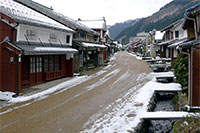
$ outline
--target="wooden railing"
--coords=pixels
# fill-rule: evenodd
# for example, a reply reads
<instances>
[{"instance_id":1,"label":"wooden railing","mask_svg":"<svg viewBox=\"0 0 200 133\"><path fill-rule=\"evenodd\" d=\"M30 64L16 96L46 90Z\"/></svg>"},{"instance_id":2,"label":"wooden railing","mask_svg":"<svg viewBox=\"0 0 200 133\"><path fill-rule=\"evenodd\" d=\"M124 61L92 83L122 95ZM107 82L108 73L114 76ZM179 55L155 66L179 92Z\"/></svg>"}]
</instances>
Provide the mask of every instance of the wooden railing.
<instances>
[{"instance_id":1,"label":"wooden railing","mask_svg":"<svg viewBox=\"0 0 200 133\"><path fill-rule=\"evenodd\" d=\"M45 77L46 81L55 79L60 78L62 77L62 73L60 69L59 71L47 72L46 71Z\"/></svg>"}]
</instances>

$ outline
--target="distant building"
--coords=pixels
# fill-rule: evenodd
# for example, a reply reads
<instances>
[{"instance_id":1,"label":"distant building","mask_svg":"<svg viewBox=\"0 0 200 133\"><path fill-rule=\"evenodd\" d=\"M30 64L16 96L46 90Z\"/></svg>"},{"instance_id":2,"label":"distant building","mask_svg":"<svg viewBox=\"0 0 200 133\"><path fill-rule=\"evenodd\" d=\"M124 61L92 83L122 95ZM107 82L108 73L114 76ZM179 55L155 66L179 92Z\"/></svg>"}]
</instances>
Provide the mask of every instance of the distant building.
<instances>
[{"instance_id":1,"label":"distant building","mask_svg":"<svg viewBox=\"0 0 200 133\"><path fill-rule=\"evenodd\" d=\"M109 48L107 47L111 46L107 44L107 40L108 41L106 37L107 27L105 18L103 16L103 19L93 20L85 20L79 19L78 21L83 24L100 34L100 44L104 46L105 47L101 52L98 48L97 51L95 51L98 55L94 55L95 58L97 56L97 65L101 65L108 60L109 55L108 51L109 53Z\"/></svg>"}]
</instances>

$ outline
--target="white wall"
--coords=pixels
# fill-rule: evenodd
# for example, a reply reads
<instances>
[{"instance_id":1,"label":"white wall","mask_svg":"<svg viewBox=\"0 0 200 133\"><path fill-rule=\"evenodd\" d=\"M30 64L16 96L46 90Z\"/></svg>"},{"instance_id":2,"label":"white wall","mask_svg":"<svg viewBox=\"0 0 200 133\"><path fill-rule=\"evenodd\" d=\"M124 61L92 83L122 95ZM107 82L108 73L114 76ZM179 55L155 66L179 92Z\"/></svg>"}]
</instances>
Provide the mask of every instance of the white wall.
<instances>
[{"instance_id":1,"label":"white wall","mask_svg":"<svg viewBox=\"0 0 200 133\"><path fill-rule=\"evenodd\" d=\"M183 30L182 25L183 24L178 24L180 25L176 27L173 31L174 33L173 34L173 38L176 39L180 39L187 38L187 30ZM175 31L179 31L179 38L175 38Z\"/></svg>"},{"instance_id":2,"label":"white wall","mask_svg":"<svg viewBox=\"0 0 200 133\"><path fill-rule=\"evenodd\" d=\"M22 24L19 24L18 28L17 26L17 41L27 41L26 36L25 38L27 28L28 29L35 30L37 33L37 39L35 40L27 40L30 42L36 42L40 43L40 39L42 42L43 43L50 43L49 40L50 32L51 34L55 34L57 35L57 42L51 42L54 44L60 44L60 42L64 45L69 45L71 46L72 44L72 39L73 35L72 33L56 30L50 29L39 27L27 25ZM66 36L69 35L70 35L70 43L68 44L66 42ZM58 39L60 40L59 42Z\"/></svg>"}]
</instances>

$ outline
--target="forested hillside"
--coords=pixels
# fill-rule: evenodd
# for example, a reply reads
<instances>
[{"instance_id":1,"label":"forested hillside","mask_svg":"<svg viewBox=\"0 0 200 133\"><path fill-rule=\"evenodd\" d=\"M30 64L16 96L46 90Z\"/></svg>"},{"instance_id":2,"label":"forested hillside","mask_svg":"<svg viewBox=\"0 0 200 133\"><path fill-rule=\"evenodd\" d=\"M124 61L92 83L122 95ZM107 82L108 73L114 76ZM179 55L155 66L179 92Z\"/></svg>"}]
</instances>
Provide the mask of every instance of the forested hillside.
<instances>
[{"instance_id":1,"label":"forested hillside","mask_svg":"<svg viewBox=\"0 0 200 133\"><path fill-rule=\"evenodd\" d=\"M200 0L173 0L173 1L163 7L157 12L150 16L149 17L143 18L140 20L135 24L129 27L128 27L121 32L113 39L118 40L122 39L122 44L124 44L128 43L128 39L131 37L136 36L136 34L143 31L148 32L152 30L153 29L160 30L165 27L174 22L184 17L185 10L190 7L199 2L200 2Z\"/></svg>"},{"instance_id":2,"label":"forested hillside","mask_svg":"<svg viewBox=\"0 0 200 133\"><path fill-rule=\"evenodd\" d=\"M121 23L117 23L109 28L110 34L111 34L111 38L114 39L120 32L129 27L132 26L140 20L141 19L136 19L132 20L129 20Z\"/></svg>"}]
</instances>

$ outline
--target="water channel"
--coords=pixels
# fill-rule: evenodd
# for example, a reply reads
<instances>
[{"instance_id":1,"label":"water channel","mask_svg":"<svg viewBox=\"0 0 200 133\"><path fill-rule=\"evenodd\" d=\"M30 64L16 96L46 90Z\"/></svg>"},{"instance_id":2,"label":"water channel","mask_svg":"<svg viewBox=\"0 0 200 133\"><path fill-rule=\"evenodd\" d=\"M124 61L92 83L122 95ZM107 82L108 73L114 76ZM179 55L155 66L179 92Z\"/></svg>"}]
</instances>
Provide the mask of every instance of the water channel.
<instances>
[{"instance_id":1,"label":"water channel","mask_svg":"<svg viewBox=\"0 0 200 133\"><path fill-rule=\"evenodd\" d=\"M155 104L154 105L150 105L152 106L150 110L148 111L154 111L152 112L161 111L174 111L175 109L175 102L174 104L173 99L176 95L176 93L160 92L162 93L156 93L153 98L153 99L155 102ZM153 120L147 121L148 120L144 121L144 127L143 131L150 133L170 133L172 132L173 124L177 121L175 120Z\"/></svg>"}]
</instances>

